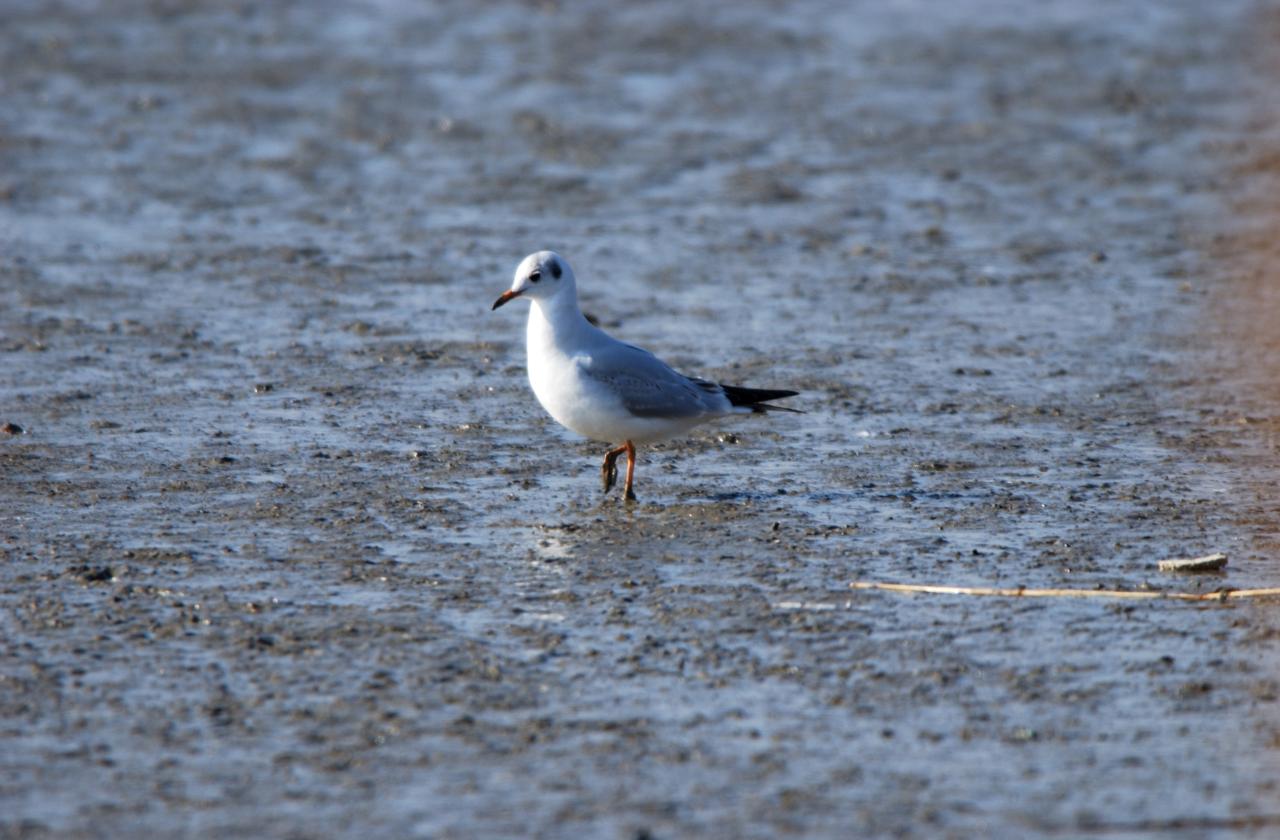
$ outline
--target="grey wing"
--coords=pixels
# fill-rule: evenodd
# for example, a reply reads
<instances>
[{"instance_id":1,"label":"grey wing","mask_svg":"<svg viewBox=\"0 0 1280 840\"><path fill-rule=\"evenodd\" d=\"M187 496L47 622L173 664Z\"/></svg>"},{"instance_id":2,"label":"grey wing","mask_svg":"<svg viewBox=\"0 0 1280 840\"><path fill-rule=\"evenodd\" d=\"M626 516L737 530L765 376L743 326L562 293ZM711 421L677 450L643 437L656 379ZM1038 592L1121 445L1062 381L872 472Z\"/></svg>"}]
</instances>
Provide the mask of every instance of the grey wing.
<instances>
[{"instance_id":1,"label":"grey wing","mask_svg":"<svg viewBox=\"0 0 1280 840\"><path fill-rule=\"evenodd\" d=\"M719 384L684 376L650 353L637 347L618 343L581 361L583 371L591 378L609 388L618 395L626 409L636 417L669 418L688 418L710 413L722 413L729 409L728 403Z\"/></svg>"}]
</instances>

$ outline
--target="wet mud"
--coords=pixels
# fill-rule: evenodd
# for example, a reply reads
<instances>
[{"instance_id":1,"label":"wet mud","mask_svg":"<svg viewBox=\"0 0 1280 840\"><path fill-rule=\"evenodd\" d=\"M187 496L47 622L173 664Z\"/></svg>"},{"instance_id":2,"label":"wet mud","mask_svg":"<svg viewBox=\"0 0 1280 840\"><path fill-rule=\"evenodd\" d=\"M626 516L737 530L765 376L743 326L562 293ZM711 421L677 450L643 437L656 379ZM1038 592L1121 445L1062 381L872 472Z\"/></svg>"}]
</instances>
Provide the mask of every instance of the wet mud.
<instances>
[{"instance_id":1,"label":"wet mud","mask_svg":"<svg viewBox=\"0 0 1280 840\"><path fill-rule=\"evenodd\" d=\"M1274 602L1187 604L918 597L848 590L850 580L1198 591L1276 585L1276 400L1268 339L1270 216L1259 186L1276 173L1255 48L1275 19L1252 3L798 3L702 10L688 4L204 3L8 4L0 50L0 368L0 836L476 837L1078 836L1119 831L1180 836L1265 836L1280 824L1279 615ZM751 387L795 387L804 414L741 418L640 452L636 506L599 494L600 445L576 440L542 414L525 383L520 306L488 311L522 255L549 246L574 263L585 307L613 332L697 374ZM1216 551L1231 555L1223 574L1170 577L1155 562Z\"/></svg>"}]
</instances>

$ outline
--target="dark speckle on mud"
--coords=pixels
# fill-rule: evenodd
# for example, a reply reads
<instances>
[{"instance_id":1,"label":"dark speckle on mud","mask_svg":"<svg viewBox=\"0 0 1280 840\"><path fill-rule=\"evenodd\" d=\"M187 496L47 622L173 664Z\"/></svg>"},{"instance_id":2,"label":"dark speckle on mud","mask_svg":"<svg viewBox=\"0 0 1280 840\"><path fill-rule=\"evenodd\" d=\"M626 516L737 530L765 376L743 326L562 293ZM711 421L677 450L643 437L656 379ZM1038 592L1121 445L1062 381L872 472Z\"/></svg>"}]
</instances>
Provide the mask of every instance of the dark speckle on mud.
<instances>
[{"instance_id":1,"label":"dark speckle on mud","mask_svg":"<svg viewBox=\"0 0 1280 840\"><path fill-rule=\"evenodd\" d=\"M0 44L0 483L0 836L727 837L1054 837L1175 825L1218 826L1275 813L1279 618L1271 603L1108 604L851 593L850 580L1079 588L1270 586L1276 583L1274 370L1245 387L1212 308L1237 273L1214 251L1243 171L1250 189L1278 194L1265 153L1264 97L1279 89L1249 56L1276 18L1251 0L1165 2L687 4L208 3L124 1L110 5L9 3ZM488 310L522 255L543 247L572 260L586 307L612 332L711 380L802 390L792 414L737 419L640 452L637 506L599 494L600 444L573 440L538 408L524 375L523 313ZM1157 579L1156 559L1230 553L1222 576Z\"/></svg>"}]
</instances>

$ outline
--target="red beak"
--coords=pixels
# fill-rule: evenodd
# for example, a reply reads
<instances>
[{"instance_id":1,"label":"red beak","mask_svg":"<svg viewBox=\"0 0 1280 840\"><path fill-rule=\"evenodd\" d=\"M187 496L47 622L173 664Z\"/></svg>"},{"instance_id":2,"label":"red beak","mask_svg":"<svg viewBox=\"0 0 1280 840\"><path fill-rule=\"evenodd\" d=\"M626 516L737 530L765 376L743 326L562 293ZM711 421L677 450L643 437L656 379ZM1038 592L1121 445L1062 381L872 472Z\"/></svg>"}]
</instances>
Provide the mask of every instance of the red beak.
<instances>
[{"instance_id":1,"label":"red beak","mask_svg":"<svg viewBox=\"0 0 1280 840\"><path fill-rule=\"evenodd\" d=\"M503 293L494 303L490 311L492 311L497 309L516 297L519 296L520 292L509 290Z\"/></svg>"}]
</instances>

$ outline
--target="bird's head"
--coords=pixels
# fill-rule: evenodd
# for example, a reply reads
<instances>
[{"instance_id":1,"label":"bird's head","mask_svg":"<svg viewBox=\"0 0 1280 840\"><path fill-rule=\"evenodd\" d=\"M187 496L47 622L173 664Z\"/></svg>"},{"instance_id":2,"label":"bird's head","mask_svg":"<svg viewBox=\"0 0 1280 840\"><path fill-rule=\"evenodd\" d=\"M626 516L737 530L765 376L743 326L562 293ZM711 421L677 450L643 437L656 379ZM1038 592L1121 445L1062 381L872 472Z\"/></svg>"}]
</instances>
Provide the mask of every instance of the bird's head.
<instances>
[{"instance_id":1,"label":"bird's head","mask_svg":"<svg viewBox=\"0 0 1280 840\"><path fill-rule=\"evenodd\" d=\"M575 294L575 279L572 270L567 262L553 251L541 251L525 257L516 269L511 288L500 296L491 307L495 310L509 301L518 297L524 297L537 300L546 300L560 294Z\"/></svg>"}]
</instances>

